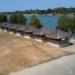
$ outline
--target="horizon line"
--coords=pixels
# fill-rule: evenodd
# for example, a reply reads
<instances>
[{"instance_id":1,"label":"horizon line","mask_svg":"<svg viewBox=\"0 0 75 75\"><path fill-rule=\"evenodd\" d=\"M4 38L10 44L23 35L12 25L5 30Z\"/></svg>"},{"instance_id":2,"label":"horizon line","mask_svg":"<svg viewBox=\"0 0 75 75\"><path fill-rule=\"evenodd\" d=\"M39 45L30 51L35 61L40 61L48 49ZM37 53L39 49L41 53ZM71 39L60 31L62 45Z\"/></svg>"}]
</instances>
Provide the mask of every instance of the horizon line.
<instances>
[{"instance_id":1,"label":"horizon line","mask_svg":"<svg viewBox=\"0 0 75 75\"><path fill-rule=\"evenodd\" d=\"M75 7L55 7L53 8L47 8L43 9L45 8L39 9L41 8L32 9L34 8L26 9L19 9L13 10L1 11L0 12L10 12L21 11L32 10L45 10L52 9L63 8L75 8Z\"/></svg>"}]
</instances>

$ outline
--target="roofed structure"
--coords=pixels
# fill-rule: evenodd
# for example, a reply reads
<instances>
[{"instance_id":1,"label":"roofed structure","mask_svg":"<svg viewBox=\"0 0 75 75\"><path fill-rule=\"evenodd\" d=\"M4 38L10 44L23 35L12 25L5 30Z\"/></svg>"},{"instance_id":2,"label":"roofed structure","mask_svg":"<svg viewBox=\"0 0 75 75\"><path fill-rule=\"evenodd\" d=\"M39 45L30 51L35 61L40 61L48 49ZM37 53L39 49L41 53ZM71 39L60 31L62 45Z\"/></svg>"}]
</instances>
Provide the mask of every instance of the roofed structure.
<instances>
[{"instance_id":1,"label":"roofed structure","mask_svg":"<svg viewBox=\"0 0 75 75\"><path fill-rule=\"evenodd\" d=\"M9 23L7 23L2 26L6 29L10 27L12 25Z\"/></svg>"},{"instance_id":2,"label":"roofed structure","mask_svg":"<svg viewBox=\"0 0 75 75\"><path fill-rule=\"evenodd\" d=\"M25 28L25 25L18 25L15 30L20 32L24 32Z\"/></svg>"},{"instance_id":3,"label":"roofed structure","mask_svg":"<svg viewBox=\"0 0 75 75\"><path fill-rule=\"evenodd\" d=\"M49 33L49 29L48 31L47 29L43 27L44 28L36 29L33 33L33 35L38 35L39 36L46 35L46 33Z\"/></svg>"},{"instance_id":4,"label":"roofed structure","mask_svg":"<svg viewBox=\"0 0 75 75\"><path fill-rule=\"evenodd\" d=\"M37 29L35 27L31 26L26 26L24 32L27 33L31 33L35 31Z\"/></svg>"},{"instance_id":5,"label":"roofed structure","mask_svg":"<svg viewBox=\"0 0 75 75\"><path fill-rule=\"evenodd\" d=\"M68 32L66 32L61 30L57 30L52 32L51 30L48 34L47 32L46 36L47 38L56 39L64 39L62 38L70 37L72 35Z\"/></svg>"}]
</instances>

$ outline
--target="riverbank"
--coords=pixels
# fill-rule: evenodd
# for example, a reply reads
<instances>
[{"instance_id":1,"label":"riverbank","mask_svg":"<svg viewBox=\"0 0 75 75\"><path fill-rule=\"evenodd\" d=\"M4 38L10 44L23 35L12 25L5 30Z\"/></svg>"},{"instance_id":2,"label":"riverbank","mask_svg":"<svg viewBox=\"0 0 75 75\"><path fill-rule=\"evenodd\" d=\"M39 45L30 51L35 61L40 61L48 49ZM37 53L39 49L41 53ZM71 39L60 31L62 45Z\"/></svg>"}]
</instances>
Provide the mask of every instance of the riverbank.
<instances>
[{"instance_id":1,"label":"riverbank","mask_svg":"<svg viewBox=\"0 0 75 75\"><path fill-rule=\"evenodd\" d=\"M34 66L40 64L50 61L63 56L69 55L75 53L75 49L74 51L75 45L70 46L65 48L56 48L49 45L43 42L44 43L37 42L33 40L35 39L27 39L21 36L17 36L14 34L10 34L7 32L0 32L0 74L1 74L5 75L11 73L9 72L14 72L22 70L26 68Z\"/></svg>"}]
</instances>

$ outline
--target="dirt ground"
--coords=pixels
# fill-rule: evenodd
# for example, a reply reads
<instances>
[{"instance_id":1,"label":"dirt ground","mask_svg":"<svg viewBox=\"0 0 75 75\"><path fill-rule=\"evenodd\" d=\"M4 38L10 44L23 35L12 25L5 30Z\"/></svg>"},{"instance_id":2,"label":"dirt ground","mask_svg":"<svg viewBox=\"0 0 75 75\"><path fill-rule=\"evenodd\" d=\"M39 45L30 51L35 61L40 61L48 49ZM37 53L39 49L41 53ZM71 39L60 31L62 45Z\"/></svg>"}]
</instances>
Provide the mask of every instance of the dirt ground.
<instances>
[{"instance_id":1,"label":"dirt ground","mask_svg":"<svg viewBox=\"0 0 75 75\"><path fill-rule=\"evenodd\" d=\"M62 56L74 53L74 50L71 49L74 49L75 45L74 47L58 48L55 48L45 43L43 43L37 42L32 39L26 39L22 37L17 36L13 34L10 34L6 32L0 32L0 74L2 75L6 75L11 72L18 71L24 69L28 67L30 67L34 65L43 63L54 59Z\"/></svg>"}]
</instances>

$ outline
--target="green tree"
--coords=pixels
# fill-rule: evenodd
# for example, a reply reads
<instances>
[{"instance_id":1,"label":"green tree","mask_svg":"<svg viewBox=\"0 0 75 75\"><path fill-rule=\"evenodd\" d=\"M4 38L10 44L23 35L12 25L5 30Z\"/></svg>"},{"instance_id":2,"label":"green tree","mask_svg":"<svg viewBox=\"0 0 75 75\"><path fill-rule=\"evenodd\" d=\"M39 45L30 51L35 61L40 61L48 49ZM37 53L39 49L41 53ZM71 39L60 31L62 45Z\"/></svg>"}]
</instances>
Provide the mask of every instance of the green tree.
<instances>
[{"instance_id":1,"label":"green tree","mask_svg":"<svg viewBox=\"0 0 75 75\"><path fill-rule=\"evenodd\" d=\"M17 15L16 14L12 14L9 19L10 24L11 23L13 23L17 24L18 23L17 20Z\"/></svg>"},{"instance_id":2,"label":"green tree","mask_svg":"<svg viewBox=\"0 0 75 75\"><path fill-rule=\"evenodd\" d=\"M60 16L58 21L58 25L57 28L60 29L67 31L71 31L73 34L75 31L75 17L62 16Z\"/></svg>"},{"instance_id":3,"label":"green tree","mask_svg":"<svg viewBox=\"0 0 75 75\"><path fill-rule=\"evenodd\" d=\"M2 14L0 14L0 22L7 22L7 16Z\"/></svg>"},{"instance_id":4,"label":"green tree","mask_svg":"<svg viewBox=\"0 0 75 75\"><path fill-rule=\"evenodd\" d=\"M17 18L18 23L22 24L26 24L26 19L24 15L23 14L19 14L18 13Z\"/></svg>"},{"instance_id":5,"label":"green tree","mask_svg":"<svg viewBox=\"0 0 75 75\"><path fill-rule=\"evenodd\" d=\"M21 24L26 24L26 20L24 15L22 14L12 14L10 17L9 21L10 23Z\"/></svg>"},{"instance_id":6,"label":"green tree","mask_svg":"<svg viewBox=\"0 0 75 75\"><path fill-rule=\"evenodd\" d=\"M31 20L30 25L31 25L37 28L42 28L43 26L38 18L34 15L32 17L31 15Z\"/></svg>"},{"instance_id":7,"label":"green tree","mask_svg":"<svg viewBox=\"0 0 75 75\"><path fill-rule=\"evenodd\" d=\"M75 32L75 16L74 16L71 23L71 30L74 34Z\"/></svg>"}]
</instances>

